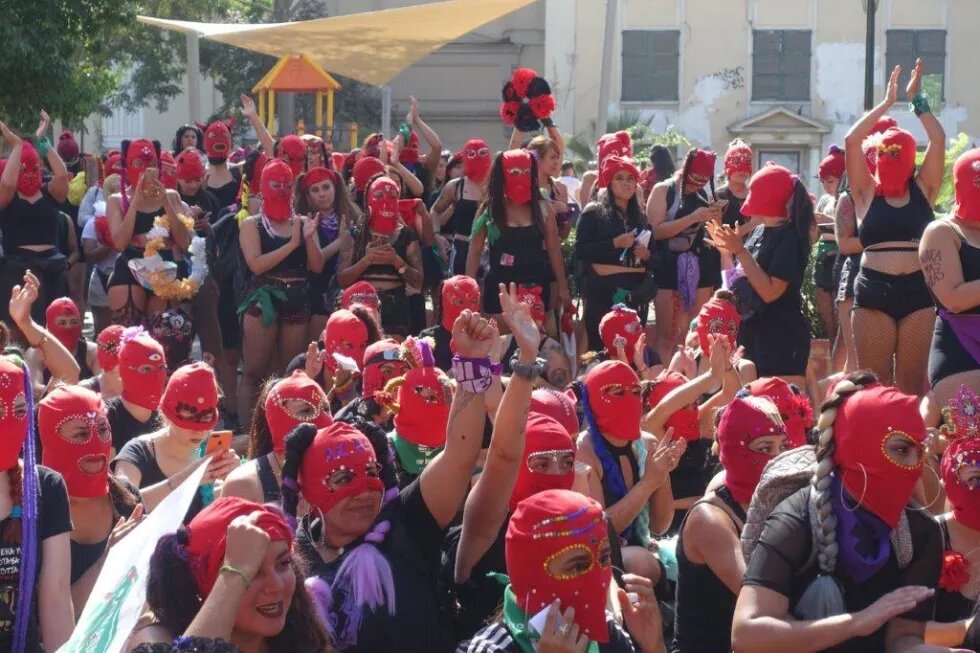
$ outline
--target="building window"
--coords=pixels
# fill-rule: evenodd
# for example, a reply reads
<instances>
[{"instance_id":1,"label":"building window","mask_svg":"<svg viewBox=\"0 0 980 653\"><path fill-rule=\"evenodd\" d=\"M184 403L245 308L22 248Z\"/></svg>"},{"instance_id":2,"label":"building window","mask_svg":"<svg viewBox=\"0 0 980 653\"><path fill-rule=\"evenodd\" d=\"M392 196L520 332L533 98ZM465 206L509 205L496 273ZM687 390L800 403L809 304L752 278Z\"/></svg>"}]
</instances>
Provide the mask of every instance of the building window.
<instances>
[{"instance_id":1,"label":"building window","mask_svg":"<svg viewBox=\"0 0 980 653\"><path fill-rule=\"evenodd\" d=\"M801 166L802 152L799 150L772 150L758 149L756 167L757 170L770 161L786 168L795 174L801 174Z\"/></svg>"},{"instance_id":2,"label":"building window","mask_svg":"<svg viewBox=\"0 0 980 653\"><path fill-rule=\"evenodd\" d=\"M676 102L679 98L679 81L678 77L680 32L675 30L625 30L622 35L622 77L621 102Z\"/></svg>"},{"instance_id":3,"label":"building window","mask_svg":"<svg viewBox=\"0 0 980 653\"><path fill-rule=\"evenodd\" d=\"M811 35L810 30L754 30L753 37L752 101L810 101Z\"/></svg>"},{"instance_id":4,"label":"building window","mask_svg":"<svg viewBox=\"0 0 980 653\"><path fill-rule=\"evenodd\" d=\"M946 54L946 30L888 30L886 34L886 75L897 65L901 65L903 70L902 79L906 80L918 57L922 59L925 72L921 89L936 103L944 100L944 85Z\"/></svg>"}]
</instances>

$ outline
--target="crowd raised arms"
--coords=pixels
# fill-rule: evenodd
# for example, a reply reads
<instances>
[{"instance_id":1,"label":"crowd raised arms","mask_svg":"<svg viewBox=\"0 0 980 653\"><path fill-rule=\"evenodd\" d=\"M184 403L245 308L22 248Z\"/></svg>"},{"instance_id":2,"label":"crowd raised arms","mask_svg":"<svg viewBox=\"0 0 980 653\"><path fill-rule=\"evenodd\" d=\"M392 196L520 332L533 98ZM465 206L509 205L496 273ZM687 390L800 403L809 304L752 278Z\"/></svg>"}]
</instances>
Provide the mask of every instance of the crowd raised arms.
<instances>
[{"instance_id":1,"label":"crowd raised arms","mask_svg":"<svg viewBox=\"0 0 980 653\"><path fill-rule=\"evenodd\" d=\"M881 102L859 119L819 164L820 193L812 194L797 172L769 162L757 168L752 143L735 138L723 153L701 145L681 154L659 145L642 152L627 131L601 135L580 179L567 155L548 81L531 69L518 69L505 84L500 115L512 132L507 148L496 152L479 132L460 143L443 142L414 97L394 139L372 133L350 153L313 134L271 135L248 95L240 103L258 145L237 148L230 119L180 126L167 148L136 133L108 152L83 153L70 130L51 143L49 115L26 137L0 122L0 234L0 347L0 651L87 650L237 652L712 653L772 651L939 652L979 650L980 505L980 149L967 150L946 170L943 129L921 89L922 61L906 75L896 66ZM920 143L888 115L904 90L928 141ZM818 378L811 350L817 321L833 342L829 368ZM936 206L944 181L952 181L953 203ZM138 611L124 598L133 586L142 594Z\"/></svg>"}]
</instances>

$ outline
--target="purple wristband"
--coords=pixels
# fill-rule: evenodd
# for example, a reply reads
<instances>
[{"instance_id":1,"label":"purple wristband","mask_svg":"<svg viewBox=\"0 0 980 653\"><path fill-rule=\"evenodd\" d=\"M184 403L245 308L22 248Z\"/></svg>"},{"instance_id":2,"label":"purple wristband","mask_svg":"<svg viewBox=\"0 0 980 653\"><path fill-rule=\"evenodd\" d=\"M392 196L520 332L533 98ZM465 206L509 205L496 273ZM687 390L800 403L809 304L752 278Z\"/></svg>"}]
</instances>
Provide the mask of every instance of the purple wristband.
<instances>
[{"instance_id":1,"label":"purple wristband","mask_svg":"<svg viewBox=\"0 0 980 653\"><path fill-rule=\"evenodd\" d=\"M491 362L489 358L469 358L455 355L452 360L452 367L453 375L461 389L467 392L477 394L486 392L492 382L493 376L499 376L502 371L502 366Z\"/></svg>"}]
</instances>

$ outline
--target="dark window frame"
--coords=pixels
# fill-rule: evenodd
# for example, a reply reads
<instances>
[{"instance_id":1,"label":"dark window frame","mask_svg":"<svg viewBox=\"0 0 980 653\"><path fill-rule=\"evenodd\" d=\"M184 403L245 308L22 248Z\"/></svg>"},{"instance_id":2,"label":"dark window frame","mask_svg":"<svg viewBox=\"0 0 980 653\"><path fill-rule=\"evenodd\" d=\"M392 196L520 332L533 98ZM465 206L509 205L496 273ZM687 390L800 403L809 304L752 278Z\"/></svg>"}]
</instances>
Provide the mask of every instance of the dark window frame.
<instances>
[{"instance_id":1,"label":"dark window frame","mask_svg":"<svg viewBox=\"0 0 980 653\"><path fill-rule=\"evenodd\" d=\"M677 103L680 99L680 30L668 29L628 29L622 31L620 102L652 103L659 102ZM647 39L645 43L639 43L636 39L642 38ZM658 65L658 60L662 63L669 62L670 65ZM630 47L631 43L635 45L643 47Z\"/></svg>"},{"instance_id":2,"label":"dark window frame","mask_svg":"<svg viewBox=\"0 0 980 653\"><path fill-rule=\"evenodd\" d=\"M751 102L810 102L812 98L812 30L807 29L757 30L753 31L752 74L752 85ZM797 53L802 49L800 45L805 45L806 58L804 62L787 57L787 53ZM796 91L804 87L801 81L805 81L805 94ZM774 44L774 48L767 47L767 40Z\"/></svg>"},{"instance_id":3,"label":"dark window frame","mask_svg":"<svg viewBox=\"0 0 980 653\"><path fill-rule=\"evenodd\" d=\"M922 28L924 29L886 29L885 74L889 74L895 65L901 65L903 70L903 79L906 81L917 57L924 60L926 82L931 76L939 76L941 80L939 87L939 98L932 97L933 102L945 102L946 65L948 54L948 33L947 29ZM905 45L895 42L903 37L910 40L910 51L905 51ZM937 50L928 42L931 38L942 42L941 51ZM935 91L935 85L933 84L926 91ZM926 83L926 87L931 85Z\"/></svg>"}]
</instances>

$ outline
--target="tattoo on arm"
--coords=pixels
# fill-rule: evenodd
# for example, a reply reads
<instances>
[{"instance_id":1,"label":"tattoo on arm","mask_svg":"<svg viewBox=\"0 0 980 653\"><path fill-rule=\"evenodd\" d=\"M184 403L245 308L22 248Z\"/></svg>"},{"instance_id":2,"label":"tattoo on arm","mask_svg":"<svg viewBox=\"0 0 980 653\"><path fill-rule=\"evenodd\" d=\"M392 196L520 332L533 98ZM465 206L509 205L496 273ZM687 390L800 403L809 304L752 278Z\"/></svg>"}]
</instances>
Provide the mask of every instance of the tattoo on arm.
<instances>
[{"instance_id":1,"label":"tattoo on arm","mask_svg":"<svg viewBox=\"0 0 980 653\"><path fill-rule=\"evenodd\" d=\"M409 267L405 274L406 280L410 285L416 288L421 288L423 280L422 265L420 251L418 244L414 244L408 248L406 254L407 262Z\"/></svg>"},{"instance_id":2,"label":"tattoo on arm","mask_svg":"<svg viewBox=\"0 0 980 653\"><path fill-rule=\"evenodd\" d=\"M938 249L930 249L923 252L921 256L921 264L928 286L933 287L937 282L944 280L944 273L942 267L942 252Z\"/></svg>"}]
</instances>

